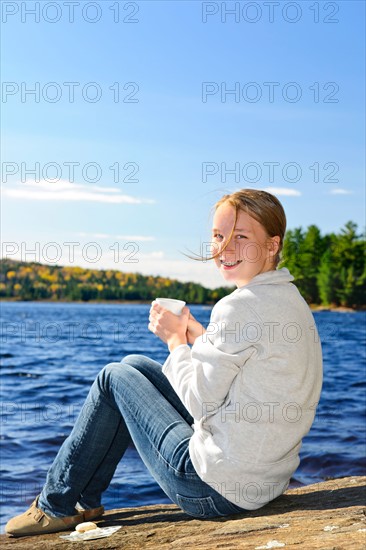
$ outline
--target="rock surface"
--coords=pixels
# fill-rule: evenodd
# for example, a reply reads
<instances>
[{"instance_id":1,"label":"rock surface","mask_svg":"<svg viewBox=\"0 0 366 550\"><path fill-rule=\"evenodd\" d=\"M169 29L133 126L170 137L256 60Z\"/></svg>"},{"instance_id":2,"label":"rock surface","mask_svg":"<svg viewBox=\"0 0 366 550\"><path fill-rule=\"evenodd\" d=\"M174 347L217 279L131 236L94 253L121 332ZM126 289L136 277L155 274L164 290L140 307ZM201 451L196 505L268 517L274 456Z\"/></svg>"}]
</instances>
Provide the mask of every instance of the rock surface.
<instances>
[{"instance_id":1,"label":"rock surface","mask_svg":"<svg viewBox=\"0 0 366 550\"><path fill-rule=\"evenodd\" d=\"M122 528L110 537L93 541L71 543L58 538L63 533L32 537L14 538L1 535L0 540L1 548L18 548L19 550L48 549L99 550L103 549L128 550L146 549L165 550L227 549L236 550L240 549L261 550L276 548L311 550L361 550L366 548L366 523L365 496L366 477L345 477L286 491L286 493L259 510L225 518L219 518L211 520L198 520L187 515L174 505L158 505L109 511L104 514L103 519L97 522L99 527L117 525L122 525Z\"/></svg>"}]
</instances>

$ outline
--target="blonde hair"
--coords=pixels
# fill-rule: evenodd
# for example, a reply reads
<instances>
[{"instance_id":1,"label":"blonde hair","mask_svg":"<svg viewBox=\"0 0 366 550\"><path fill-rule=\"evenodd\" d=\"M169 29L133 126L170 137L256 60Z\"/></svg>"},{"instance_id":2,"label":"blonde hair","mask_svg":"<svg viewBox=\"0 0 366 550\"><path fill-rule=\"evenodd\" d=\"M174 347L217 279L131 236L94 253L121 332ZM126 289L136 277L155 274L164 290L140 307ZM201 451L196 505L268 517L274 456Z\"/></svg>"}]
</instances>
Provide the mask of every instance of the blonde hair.
<instances>
[{"instance_id":1,"label":"blonde hair","mask_svg":"<svg viewBox=\"0 0 366 550\"><path fill-rule=\"evenodd\" d=\"M221 250L209 257L204 258L200 255L190 256L189 257L198 261L214 259L225 250L229 243L233 234L236 224L239 212L243 211L260 223L266 232L268 237L280 236L279 248L273 259L275 269L281 260L281 254L286 228L286 216L282 205L278 199L270 193L262 190L250 189L241 189L241 190L225 195L215 203L214 207L215 211L222 205L227 203L233 206L235 210L235 220L226 244Z\"/></svg>"}]
</instances>

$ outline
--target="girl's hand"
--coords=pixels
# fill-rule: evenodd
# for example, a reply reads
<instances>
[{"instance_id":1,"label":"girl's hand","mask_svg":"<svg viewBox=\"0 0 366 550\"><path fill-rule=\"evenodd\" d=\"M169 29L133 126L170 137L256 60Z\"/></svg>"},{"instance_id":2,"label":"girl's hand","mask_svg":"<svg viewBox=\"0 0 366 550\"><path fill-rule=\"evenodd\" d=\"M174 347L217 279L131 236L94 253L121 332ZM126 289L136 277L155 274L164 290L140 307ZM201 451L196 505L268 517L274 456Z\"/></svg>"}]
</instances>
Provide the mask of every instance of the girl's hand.
<instances>
[{"instance_id":1,"label":"girl's hand","mask_svg":"<svg viewBox=\"0 0 366 550\"><path fill-rule=\"evenodd\" d=\"M193 317L191 313L190 313L188 321L187 332L186 334L188 343L193 345L196 339L196 338L200 336L206 332L206 330L201 323L200 323Z\"/></svg>"},{"instance_id":2,"label":"girl's hand","mask_svg":"<svg viewBox=\"0 0 366 550\"><path fill-rule=\"evenodd\" d=\"M167 343L170 353L176 347L181 344L187 344L187 339L186 335L189 315L189 308L184 306L182 313L178 316L172 313L160 305L154 300L150 309L148 329L161 339L163 342Z\"/></svg>"}]
</instances>

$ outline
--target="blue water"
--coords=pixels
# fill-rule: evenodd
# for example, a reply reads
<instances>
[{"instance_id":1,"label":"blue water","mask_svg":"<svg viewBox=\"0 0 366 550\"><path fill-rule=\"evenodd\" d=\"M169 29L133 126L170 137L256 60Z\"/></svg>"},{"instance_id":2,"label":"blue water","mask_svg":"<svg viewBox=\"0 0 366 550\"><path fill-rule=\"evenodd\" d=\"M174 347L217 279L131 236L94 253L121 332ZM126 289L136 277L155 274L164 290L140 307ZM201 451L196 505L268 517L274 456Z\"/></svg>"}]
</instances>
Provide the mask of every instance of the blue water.
<instances>
[{"instance_id":1,"label":"blue water","mask_svg":"<svg viewBox=\"0 0 366 550\"><path fill-rule=\"evenodd\" d=\"M23 512L41 489L47 471L60 445L71 429L96 374L107 363L120 360L125 354L136 353L145 354L163 363L168 355L166 346L147 329L149 305L62 304L19 302L1 304L2 322L2 411L3 417L1 467L1 526L13 515ZM315 312L315 317L323 346L324 368L324 382L321 400L313 427L303 442L300 465L291 482L291 487L349 475L365 475L365 313ZM151 476L132 446L127 451L103 500L106 509L170 502ZM191 306L192 314L205 326L209 321L211 308L206 306Z\"/></svg>"}]
</instances>

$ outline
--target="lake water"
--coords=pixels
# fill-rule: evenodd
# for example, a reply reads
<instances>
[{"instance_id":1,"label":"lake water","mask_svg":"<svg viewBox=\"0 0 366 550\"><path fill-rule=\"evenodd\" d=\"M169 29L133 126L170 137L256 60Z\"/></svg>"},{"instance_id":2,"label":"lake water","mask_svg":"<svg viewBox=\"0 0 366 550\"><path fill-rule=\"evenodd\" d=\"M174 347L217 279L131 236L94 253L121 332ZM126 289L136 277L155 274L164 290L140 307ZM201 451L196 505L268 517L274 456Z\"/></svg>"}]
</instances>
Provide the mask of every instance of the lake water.
<instances>
[{"instance_id":1,"label":"lake water","mask_svg":"<svg viewBox=\"0 0 366 550\"><path fill-rule=\"evenodd\" d=\"M147 329L149 305L74 304L18 302L1 304L2 324L2 413L3 419L1 464L2 488L1 527L12 516L23 512L41 489L48 469L62 442L70 431L95 376L103 366L131 353L145 354L163 363L168 355L166 346ZM324 363L324 385L316 418L311 430L303 441L300 465L291 482L290 487L322 481L326 479L352 475L365 475L365 312L341 313L322 311L314 314L322 342ZM170 502L144 466L134 448L129 448L119 466L111 485L104 495L103 504L108 509ZM205 326L209 321L211 308L206 306L191 306L192 314Z\"/></svg>"}]
</instances>

